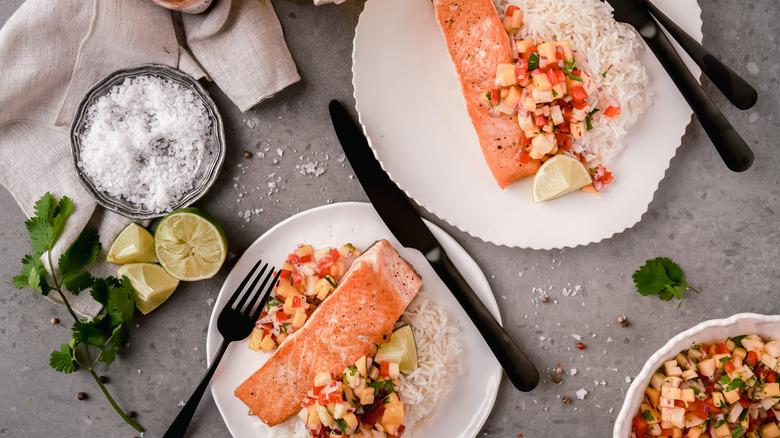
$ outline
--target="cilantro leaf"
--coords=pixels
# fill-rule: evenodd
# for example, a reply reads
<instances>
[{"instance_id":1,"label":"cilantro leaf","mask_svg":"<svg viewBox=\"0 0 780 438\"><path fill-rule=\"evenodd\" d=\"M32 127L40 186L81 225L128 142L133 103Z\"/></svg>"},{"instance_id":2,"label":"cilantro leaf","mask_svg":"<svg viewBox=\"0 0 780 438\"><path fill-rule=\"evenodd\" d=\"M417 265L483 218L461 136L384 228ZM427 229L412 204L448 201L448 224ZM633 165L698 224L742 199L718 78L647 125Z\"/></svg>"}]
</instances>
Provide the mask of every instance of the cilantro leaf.
<instances>
[{"instance_id":1,"label":"cilantro leaf","mask_svg":"<svg viewBox=\"0 0 780 438\"><path fill-rule=\"evenodd\" d=\"M73 339L78 343L83 343L95 346L102 349L104 345L104 340L103 331L99 329L94 321L90 322L88 321L77 321L72 328L73 334Z\"/></svg>"},{"instance_id":2,"label":"cilantro leaf","mask_svg":"<svg viewBox=\"0 0 780 438\"><path fill-rule=\"evenodd\" d=\"M123 277L119 282L120 283L109 288L107 304L108 313L114 310L120 314L125 322L130 321L132 318L135 308L135 303L133 299L132 290L133 290L129 280L127 277Z\"/></svg>"},{"instance_id":3,"label":"cilantro leaf","mask_svg":"<svg viewBox=\"0 0 780 438\"><path fill-rule=\"evenodd\" d=\"M52 235L53 241L51 246L59 237L69 216L70 216L74 209L74 204L67 196L63 196L58 204L55 208L54 215L51 220L52 228Z\"/></svg>"},{"instance_id":4,"label":"cilantro leaf","mask_svg":"<svg viewBox=\"0 0 780 438\"><path fill-rule=\"evenodd\" d=\"M66 278L92 263L97 259L101 246L97 230L93 228L85 228L76 239L60 257L58 262L63 278Z\"/></svg>"},{"instance_id":5,"label":"cilantro leaf","mask_svg":"<svg viewBox=\"0 0 780 438\"><path fill-rule=\"evenodd\" d=\"M63 197L59 203L55 201L51 194L47 192L44 196L35 203L35 216L26 221L25 223L31 238L31 245L36 252L43 253L51 249L59 237L64 227L65 222L75 208L72 202L68 197Z\"/></svg>"},{"instance_id":6,"label":"cilantro leaf","mask_svg":"<svg viewBox=\"0 0 780 438\"><path fill-rule=\"evenodd\" d=\"M46 297L51 289L46 279L46 272L38 254L24 256L22 260L22 270L20 274L12 279L14 286L20 289L25 287L29 287L41 293Z\"/></svg>"},{"instance_id":7,"label":"cilantro leaf","mask_svg":"<svg viewBox=\"0 0 780 438\"><path fill-rule=\"evenodd\" d=\"M744 430L741 424L738 424L732 432L731 435L732 438L737 438L741 436L744 431ZM746 409L745 412L747 412Z\"/></svg>"},{"instance_id":8,"label":"cilantro leaf","mask_svg":"<svg viewBox=\"0 0 780 438\"><path fill-rule=\"evenodd\" d=\"M48 223L52 221L55 209L55 202L50 192L47 192L34 204L35 216L36 217L40 218Z\"/></svg>"},{"instance_id":9,"label":"cilantro leaf","mask_svg":"<svg viewBox=\"0 0 780 438\"><path fill-rule=\"evenodd\" d=\"M652 413L648 410L644 410L642 413L642 417L645 421L649 423L653 421L654 417L653 419Z\"/></svg>"},{"instance_id":10,"label":"cilantro leaf","mask_svg":"<svg viewBox=\"0 0 780 438\"><path fill-rule=\"evenodd\" d=\"M55 350L51 354L49 361L50 366L57 371L66 373L67 374L72 373L77 368L73 356L73 349L67 344L62 344L59 351Z\"/></svg>"},{"instance_id":11,"label":"cilantro leaf","mask_svg":"<svg viewBox=\"0 0 780 438\"><path fill-rule=\"evenodd\" d=\"M106 306L108 301L109 286L114 284L117 280L113 277L109 277L105 279L99 278L95 278L90 294L93 299L104 306Z\"/></svg>"},{"instance_id":12,"label":"cilantro leaf","mask_svg":"<svg viewBox=\"0 0 780 438\"><path fill-rule=\"evenodd\" d=\"M539 64L540 58L538 54L536 53L531 53L529 56L528 63L528 67L527 71L529 72L538 68L539 68Z\"/></svg>"},{"instance_id":13,"label":"cilantro leaf","mask_svg":"<svg viewBox=\"0 0 780 438\"><path fill-rule=\"evenodd\" d=\"M639 293L644 296L653 295L658 295L661 300L666 301L676 298L680 301L680 306L684 291L690 289L697 293L698 291L686 283L682 269L676 263L665 257L658 257L658 258L647 260L645 264L635 271L632 277Z\"/></svg>"},{"instance_id":14,"label":"cilantro leaf","mask_svg":"<svg viewBox=\"0 0 780 438\"><path fill-rule=\"evenodd\" d=\"M73 274L63 278L63 283L68 290L74 295L78 295L82 291L93 285L94 279L90 273L86 271L83 271L76 274Z\"/></svg>"},{"instance_id":15,"label":"cilantro leaf","mask_svg":"<svg viewBox=\"0 0 780 438\"><path fill-rule=\"evenodd\" d=\"M725 392L729 392L734 390L738 388L745 387L746 385L744 381L740 378L736 378L732 380L724 390Z\"/></svg>"}]
</instances>

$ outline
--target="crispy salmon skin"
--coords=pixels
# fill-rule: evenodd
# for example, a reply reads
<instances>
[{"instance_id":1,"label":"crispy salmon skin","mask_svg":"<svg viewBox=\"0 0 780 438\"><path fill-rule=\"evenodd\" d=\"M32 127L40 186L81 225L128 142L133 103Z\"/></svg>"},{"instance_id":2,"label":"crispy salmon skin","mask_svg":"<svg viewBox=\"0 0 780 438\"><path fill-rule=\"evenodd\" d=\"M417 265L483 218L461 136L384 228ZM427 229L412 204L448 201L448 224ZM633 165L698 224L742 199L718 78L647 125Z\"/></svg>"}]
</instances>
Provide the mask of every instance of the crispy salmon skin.
<instances>
[{"instance_id":1,"label":"crispy salmon skin","mask_svg":"<svg viewBox=\"0 0 780 438\"><path fill-rule=\"evenodd\" d=\"M421 280L411 267L386 240L380 240L354 261L336 289L315 310L302 328L286 338L265 364L235 390L235 395L244 402L259 419L270 426L277 425L301 409L301 403L316 374L324 369L336 375L364 355L373 356L379 343L386 342L396 322L421 287Z\"/></svg>"},{"instance_id":2,"label":"crispy salmon skin","mask_svg":"<svg viewBox=\"0 0 780 438\"><path fill-rule=\"evenodd\" d=\"M434 0L435 13L445 38L450 56L458 78L466 107L478 136L485 160L498 185L503 188L527 176L535 174L542 163L538 160L532 160L526 164L520 164L517 160L521 131L516 116L501 115L495 118L488 113L488 104L481 98L487 92L495 87L495 73L498 63L513 63L509 38L491 0Z\"/></svg>"}]
</instances>

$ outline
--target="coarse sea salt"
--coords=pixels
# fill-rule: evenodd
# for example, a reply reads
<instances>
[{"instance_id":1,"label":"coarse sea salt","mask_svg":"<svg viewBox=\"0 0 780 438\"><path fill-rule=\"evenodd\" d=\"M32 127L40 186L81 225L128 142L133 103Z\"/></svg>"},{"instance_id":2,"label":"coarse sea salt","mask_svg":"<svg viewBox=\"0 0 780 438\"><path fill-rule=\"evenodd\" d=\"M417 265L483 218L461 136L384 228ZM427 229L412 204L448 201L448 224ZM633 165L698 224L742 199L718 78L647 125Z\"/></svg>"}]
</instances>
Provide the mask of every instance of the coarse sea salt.
<instances>
[{"instance_id":1,"label":"coarse sea salt","mask_svg":"<svg viewBox=\"0 0 780 438\"><path fill-rule=\"evenodd\" d=\"M142 75L128 78L111 89L88 108L85 128L81 135L80 167L93 183L97 190L157 213L171 210L195 186L200 166L210 142L211 122L202 100L192 90L170 80L150 75Z\"/></svg>"}]
</instances>

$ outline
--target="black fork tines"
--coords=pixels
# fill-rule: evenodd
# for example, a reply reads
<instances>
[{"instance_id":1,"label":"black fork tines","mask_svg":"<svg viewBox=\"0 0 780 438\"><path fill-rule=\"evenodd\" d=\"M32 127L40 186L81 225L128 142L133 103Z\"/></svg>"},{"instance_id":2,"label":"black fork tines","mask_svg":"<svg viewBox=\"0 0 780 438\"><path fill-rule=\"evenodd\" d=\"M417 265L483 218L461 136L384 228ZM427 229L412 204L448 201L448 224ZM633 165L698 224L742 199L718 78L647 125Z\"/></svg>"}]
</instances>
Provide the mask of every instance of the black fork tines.
<instances>
[{"instance_id":1,"label":"black fork tines","mask_svg":"<svg viewBox=\"0 0 780 438\"><path fill-rule=\"evenodd\" d=\"M281 270L275 273L271 270L266 275L259 289L260 290L266 290L266 293L256 293L250 302L244 313L249 314L251 313L252 320L256 320L262 311L263 304L272 289L272 287L276 282L279 277ZM255 310L255 306L259 300L261 300L259 305ZM273 274L273 279L269 286L269 278L270 280ZM253 284L253 288L257 281L257 279ZM258 274L258 281L260 277ZM268 288L266 289L267 284Z\"/></svg>"},{"instance_id":2,"label":"black fork tines","mask_svg":"<svg viewBox=\"0 0 780 438\"><path fill-rule=\"evenodd\" d=\"M242 296L235 307L236 310L243 312L244 306L247 301L248 297L253 297L261 294L255 294L257 284L265 272L269 265L266 262L258 274L254 279L250 285L250 286L244 289L244 282L248 281L252 275L255 269L253 269L245 278L238 290L242 290ZM257 267L260 262L254 266Z\"/></svg>"}]
</instances>

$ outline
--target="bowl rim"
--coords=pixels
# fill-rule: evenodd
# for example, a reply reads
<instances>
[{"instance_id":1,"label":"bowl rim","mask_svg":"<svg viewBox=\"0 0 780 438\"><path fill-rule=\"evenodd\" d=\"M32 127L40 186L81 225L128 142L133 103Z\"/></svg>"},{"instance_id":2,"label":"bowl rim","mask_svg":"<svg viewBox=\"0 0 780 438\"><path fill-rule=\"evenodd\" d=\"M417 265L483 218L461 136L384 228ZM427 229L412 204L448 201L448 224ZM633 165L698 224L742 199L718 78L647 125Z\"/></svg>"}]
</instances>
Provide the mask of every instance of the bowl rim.
<instances>
[{"instance_id":1,"label":"bowl rim","mask_svg":"<svg viewBox=\"0 0 780 438\"><path fill-rule=\"evenodd\" d=\"M720 328L726 329L732 327L736 330L739 323L759 323L777 325L778 332L771 335L774 339L780 338L780 315L769 315L754 313L739 313L726 318L706 320L679 333L670 339L660 348L650 356L639 373L635 377L626 393L623 403L615 421L613 429L613 438L628 438L630 430L630 421L633 417L633 412L639 407L640 401L638 400L634 403L638 393L643 393L654 371L659 368L663 360L667 360L679 351L682 343L690 343L692 337L700 337L707 329ZM629 429L624 430L624 425L628 425Z\"/></svg>"},{"instance_id":2,"label":"bowl rim","mask_svg":"<svg viewBox=\"0 0 780 438\"><path fill-rule=\"evenodd\" d=\"M171 211L191 205L207 193L216 181L226 158L226 146L224 125L220 112L210 95L196 79L182 71L166 65L150 63L138 65L117 70L107 75L89 88L77 107L69 129L69 137L72 161L81 185L91 194L98 204L110 211L132 219L152 219L162 217ZM92 182L84 173L79 164L79 155L81 148L81 141L78 135L85 121L87 111L96 96L125 78L142 75L158 75L178 83L192 90L201 99L214 126L214 143L217 153L214 161L207 167L204 179L196 184L192 191L171 207L169 211L156 212L140 208L132 210L115 201L114 197L105 194L96 189Z\"/></svg>"}]
</instances>

